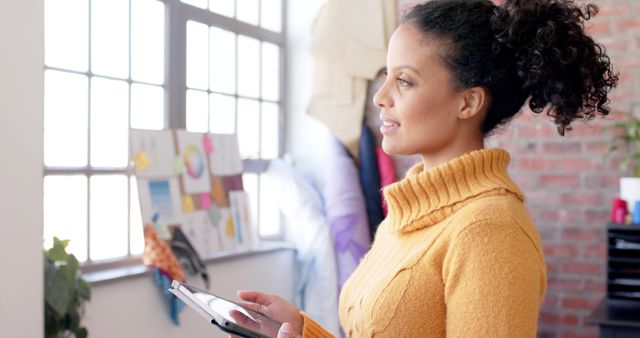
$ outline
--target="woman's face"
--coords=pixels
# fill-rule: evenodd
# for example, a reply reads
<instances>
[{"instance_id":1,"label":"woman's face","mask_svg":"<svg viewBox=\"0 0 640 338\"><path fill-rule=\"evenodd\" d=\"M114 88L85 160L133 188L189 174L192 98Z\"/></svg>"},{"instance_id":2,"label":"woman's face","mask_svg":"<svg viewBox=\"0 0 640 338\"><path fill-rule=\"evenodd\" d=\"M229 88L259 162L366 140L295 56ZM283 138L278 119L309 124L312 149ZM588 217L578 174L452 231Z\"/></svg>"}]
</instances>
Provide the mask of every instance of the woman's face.
<instances>
[{"instance_id":1,"label":"woman's face","mask_svg":"<svg viewBox=\"0 0 640 338\"><path fill-rule=\"evenodd\" d=\"M462 98L461 93L454 89L452 77L441 61L442 43L438 40L427 37L411 24L403 24L395 31L390 40L387 57L387 77L373 99L374 103L381 109L380 116L382 122L381 131L383 135L382 148L386 153L396 155L421 155L425 158L438 157L452 145L460 132L458 114Z\"/></svg>"}]
</instances>

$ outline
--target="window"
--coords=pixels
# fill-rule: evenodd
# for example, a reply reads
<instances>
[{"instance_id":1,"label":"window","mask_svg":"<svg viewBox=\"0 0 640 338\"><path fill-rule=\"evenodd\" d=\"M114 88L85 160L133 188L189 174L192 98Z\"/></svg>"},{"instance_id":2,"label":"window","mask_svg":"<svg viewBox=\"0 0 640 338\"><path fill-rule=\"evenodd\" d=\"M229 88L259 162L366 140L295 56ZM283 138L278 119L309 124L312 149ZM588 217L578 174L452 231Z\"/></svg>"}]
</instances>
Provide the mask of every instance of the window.
<instances>
[{"instance_id":1,"label":"window","mask_svg":"<svg viewBox=\"0 0 640 338\"><path fill-rule=\"evenodd\" d=\"M268 197L270 189L259 173L269 160L280 156L282 142L284 38L282 31L283 3L279 0L184 0L45 0L45 66L44 236L47 242L54 236L71 239L69 250L86 264L113 259L120 260L141 254L144 245L135 178L132 174L128 135L128 128L150 129L185 128L189 131L238 134L245 166L244 188L251 194L255 217L263 237L281 236L278 213Z\"/></svg>"}]
</instances>

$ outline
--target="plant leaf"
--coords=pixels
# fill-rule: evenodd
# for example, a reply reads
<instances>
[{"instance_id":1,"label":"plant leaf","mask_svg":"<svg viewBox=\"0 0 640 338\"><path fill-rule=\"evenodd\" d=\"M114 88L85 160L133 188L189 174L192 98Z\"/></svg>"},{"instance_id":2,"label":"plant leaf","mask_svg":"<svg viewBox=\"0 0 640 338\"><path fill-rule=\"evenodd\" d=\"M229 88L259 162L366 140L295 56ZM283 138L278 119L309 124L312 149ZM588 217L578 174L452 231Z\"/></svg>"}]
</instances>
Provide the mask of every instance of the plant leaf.
<instances>
[{"instance_id":1,"label":"plant leaf","mask_svg":"<svg viewBox=\"0 0 640 338\"><path fill-rule=\"evenodd\" d=\"M60 317L64 317L67 309L70 297L69 293L69 289L67 286L65 273L57 269L54 264L47 264L45 267L45 303L51 307Z\"/></svg>"},{"instance_id":2,"label":"plant leaf","mask_svg":"<svg viewBox=\"0 0 640 338\"><path fill-rule=\"evenodd\" d=\"M54 243L52 248L48 250L48 253L49 257L55 261L61 261L63 262L67 260L67 258L68 254L67 254L65 249L68 243L68 241L62 241L60 240L56 237L54 237Z\"/></svg>"},{"instance_id":3,"label":"plant leaf","mask_svg":"<svg viewBox=\"0 0 640 338\"><path fill-rule=\"evenodd\" d=\"M78 295L79 297L86 300L90 300L91 296L91 290L90 285L84 280L79 278L78 283L78 289L77 287Z\"/></svg>"},{"instance_id":4,"label":"plant leaf","mask_svg":"<svg viewBox=\"0 0 640 338\"><path fill-rule=\"evenodd\" d=\"M88 334L88 332L86 328L85 327L81 327L74 332L76 338L87 338Z\"/></svg>"}]
</instances>

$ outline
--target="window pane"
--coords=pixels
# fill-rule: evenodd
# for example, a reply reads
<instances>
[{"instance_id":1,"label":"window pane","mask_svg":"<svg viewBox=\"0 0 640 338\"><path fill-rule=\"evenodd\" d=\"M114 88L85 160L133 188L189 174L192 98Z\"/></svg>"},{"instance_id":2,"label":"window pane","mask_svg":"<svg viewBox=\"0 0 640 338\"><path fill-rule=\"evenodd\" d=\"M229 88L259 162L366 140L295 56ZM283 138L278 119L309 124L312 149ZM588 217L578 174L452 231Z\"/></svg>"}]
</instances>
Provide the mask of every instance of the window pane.
<instances>
[{"instance_id":1,"label":"window pane","mask_svg":"<svg viewBox=\"0 0 640 338\"><path fill-rule=\"evenodd\" d=\"M91 157L90 162L92 166L99 167L126 167L128 164L128 130L129 126L128 115L128 84L123 81L111 80L95 77L91 80Z\"/></svg>"},{"instance_id":2,"label":"window pane","mask_svg":"<svg viewBox=\"0 0 640 338\"><path fill-rule=\"evenodd\" d=\"M257 26L259 22L259 0L237 0L237 19L244 22Z\"/></svg>"},{"instance_id":3,"label":"window pane","mask_svg":"<svg viewBox=\"0 0 640 338\"><path fill-rule=\"evenodd\" d=\"M104 176L92 176L90 182L90 259L97 260L126 256L128 247L127 239L128 217L128 178L124 175L106 175Z\"/></svg>"},{"instance_id":4,"label":"window pane","mask_svg":"<svg viewBox=\"0 0 640 338\"><path fill-rule=\"evenodd\" d=\"M140 205L137 184L135 176L130 176L130 212L129 216L130 222L130 253L133 255L142 255L144 248L144 236Z\"/></svg>"},{"instance_id":5,"label":"window pane","mask_svg":"<svg viewBox=\"0 0 640 338\"><path fill-rule=\"evenodd\" d=\"M194 90L187 90L186 99L187 100L186 127L187 131L192 132L207 132L208 122L208 94L205 92Z\"/></svg>"},{"instance_id":6,"label":"window pane","mask_svg":"<svg viewBox=\"0 0 640 338\"><path fill-rule=\"evenodd\" d=\"M154 0L132 0L131 7L132 5L132 56L132 79L136 81L142 81L161 85L164 81L164 48L165 28L164 24L165 6L162 2Z\"/></svg>"},{"instance_id":7,"label":"window pane","mask_svg":"<svg viewBox=\"0 0 640 338\"><path fill-rule=\"evenodd\" d=\"M208 39L208 28L206 25L192 21L187 21L187 85L189 88L208 89Z\"/></svg>"},{"instance_id":8,"label":"window pane","mask_svg":"<svg viewBox=\"0 0 640 338\"><path fill-rule=\"evenodd\" d=\"M88 80L86 76L62 72L47 70L45 74L44 138L44 164L48 166L79 167L87 165L88 129Z\"/></svg>"},{"instance_id":9,"label":"window pane","mask_svg":"<svg viewBox=\"0 0 640 338\"><path fill-rule=\"evenodd\" d=\"M279 106L276 104L267 102L263 102L262 107L262 115L261 122L262 126L261 137L261 158L268 159L273 159L278 157L279 153Z\"/></svg>"},{"instance_id":10,"label":"window pane","mask_svg":"<svg viewBox=\"0 0 640 338\"><path fill-rule=\"evenodd\" d=\"M164 89L161 87L149 85L138 84L134 83L131 88L131 128L143 129L160 130L164 128Z\"/></svg>"},{"instance_id":11,"label":"window pane","mask_svg":"<svg viewBox=\"0 0 640 338\"><path fill-rule=\"evenodd\" d=\"M234 10L235 3L234 5L234 0L209 0L209 9L213 12L229 17L233 17L234 16L235 8Z\"/></svg>"},{"instance_id":12,"label":"window pane","mask_svg":"<svg viewBox=\"0 0 640 338\"><path fill-rule=\"evenodd\" d=\"M243 96L258 97L259 93L259 73L260 44L259 40L240 35L238 38L238 93Z\"/></svg>"},{"instance_id":13,"label":"window pane","mask_svg":"<svg viewBox=\"0 0 640 338\"><path fill-rule=\"evenodd\" d=\"M236 116L235 111L235 98L231 96L216 94L210 94L210 108L209 129L211 133L235 134L235 120Z\"/></svg>"},{"instance_id":14,"label":"window pane","mask_svg":"<svg viewBox=\"0 0 640 338\"><path fill-rule=\"evenodd\" d=\"M69 252L74 254L79 261L87 261L87 176L75 175L68 176L45 176L43 187L43 214L44 226L43 233L46 247L50 247L52 244L53 235L63 240L67 239L70 240L68 248Z\"/></svg>"},{"instance_id":15,"label":"window pane","mask_svg":"<svg viewBox=\"0 0 640 338\"><path fill-rule=\"evenodd\" d=\"M127 78L129 74L129 59L128 54L129 38L128 34L129 8L127 0L92 0L91 15L91 65L93 73L98 74L122 78Z\"/></svg>"},{"instance_id":16,"label":"window pane","mask_svg":"<svg viewBox=\"0 0 640 338\"><path fill-rule=\"evenodd\" d=\"M279 52L279 47L274 44L263 42L262 45L262 98L275 101L279 100L280 81L279 80L280 69Z\"/></svg>"},{"instance_id":17,"label":"window pane","mask_svg":"<svg viewBox=\"0 0 640 338\"><path fill-rule=\"evenodd\" d=\"M245 192L249 195L251 219L258 221L259 220L257 216L259 212L258 207L258 175L254 173L244 173L242 176L243 184L243 188Z\"/></svg>"},{"instance_id":18,"label":"window pane","mask_svg":"<svg viewBox=\"0 0 640 338\"><path fill-rule=\"evenodd\" d=\"M187 4L204 9L208 8L207 7L207 0L181 0L181 2Z\"/></svg>"},{"instance_id":19,"label":"window pane","mask_svg":"<svg viewBox=\"0 0 640 338\"><path fill-rule=\"evenodd\" d=\"M278 235L280 232L280 215L276 199L273 197L278 195L272 179L265 175L260 175L259 185L260 183L259 196L260 211L259 216L259 232L260 236L269 236Z\"/></svg>"},{"instance_id":20,"label":"window pane","mask_svg":"<svg viewBox=\"0 0 640 338\"><path fill-rule=\"evenodd\" d=\"M234 33L221 29L215 27L211 27L210 32L210 81L210 89L213 91L234 94L236 90L236 77L235 73L236 67L236 37Z\"/></svg>"},{"instance_id":21,"label":"window pane","mask_svg":"<svg viewBox=\"0 0 640 338\"><path fill-rule=\"evenodd\" d=\"M282 0L261 0L261 27L277 32L281 32L282 26Z\"/></svg>"},{"instance_id":22,"label":"window pane","mask_svg":"<svg viewBox=\"0 0 640 338\"><path fill-rule=\"evenodd\" d=\"M45 0L45 65L79 71L88 71L88 0Z\"/></svg>"},{"instance_id":23,"label":"window pane","mask_svg":"<svg viewBox=\"0 0 640 338\"><path fill-rule=\"evenodd\" d=\"M240 154L242 158L257 158L259 153L260 128L259 127L259 102L255 100L245 99L239 99L238 102L238 131L237 129Z\"/></svg>"}]
</instances>

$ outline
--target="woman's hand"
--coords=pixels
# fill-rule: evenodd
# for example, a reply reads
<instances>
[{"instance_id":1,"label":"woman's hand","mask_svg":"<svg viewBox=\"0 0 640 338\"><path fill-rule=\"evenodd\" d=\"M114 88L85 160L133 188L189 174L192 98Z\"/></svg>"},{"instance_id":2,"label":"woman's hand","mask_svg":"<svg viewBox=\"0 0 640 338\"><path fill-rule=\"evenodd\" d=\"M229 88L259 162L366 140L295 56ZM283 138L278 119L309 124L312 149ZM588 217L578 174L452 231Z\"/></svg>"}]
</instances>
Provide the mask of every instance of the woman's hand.
<instances>
[{"instance_id":1,"label":"woman's hand","mask_svg":"<svg viewBox=\"0 0 640 338\"><path fill-rule=\"evenodd\" d=\"M263 314L283 324L278 333L278 337L285 338L293 337L302 333L303 325L303 318L300 312L297 308L280 297L275 295L254 291L238 291L237 294L244 302L240 304L249 309ZM284 325L286 323L289 325Z\"/></svg>"}]
</instances>

